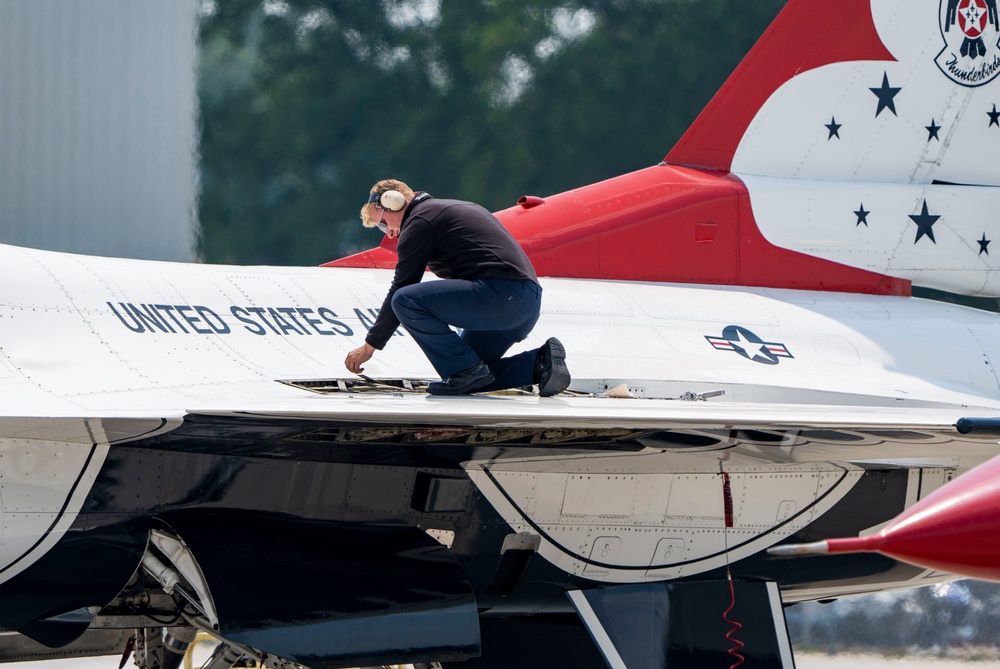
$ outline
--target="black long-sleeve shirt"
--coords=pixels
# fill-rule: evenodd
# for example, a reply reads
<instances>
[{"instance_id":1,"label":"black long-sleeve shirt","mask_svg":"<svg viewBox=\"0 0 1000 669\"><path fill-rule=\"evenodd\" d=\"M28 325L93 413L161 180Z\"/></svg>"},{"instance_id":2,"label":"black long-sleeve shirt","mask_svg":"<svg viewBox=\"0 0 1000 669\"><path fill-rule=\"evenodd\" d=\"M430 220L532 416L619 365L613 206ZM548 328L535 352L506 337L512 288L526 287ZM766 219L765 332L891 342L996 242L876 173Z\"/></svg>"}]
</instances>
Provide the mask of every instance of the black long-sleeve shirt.
<instances>
[{"instance_id":1,"label":"black long-sleeve shirt","mask_svg":"<svg viewBox=\"0 0 1000 669\"><path fill-rule=\"evenodd\" d=\"M397 243L397 261L393 280L375 323L366 337L366 343L381 350L400 324L391 306L392 297L399 288L421 282L425 268L444 279L473 280L487 278L539 281L529 259L513 237L491 213L475 203L426 197L413 200L404 214Z\"/></svg>"}]
</instances>

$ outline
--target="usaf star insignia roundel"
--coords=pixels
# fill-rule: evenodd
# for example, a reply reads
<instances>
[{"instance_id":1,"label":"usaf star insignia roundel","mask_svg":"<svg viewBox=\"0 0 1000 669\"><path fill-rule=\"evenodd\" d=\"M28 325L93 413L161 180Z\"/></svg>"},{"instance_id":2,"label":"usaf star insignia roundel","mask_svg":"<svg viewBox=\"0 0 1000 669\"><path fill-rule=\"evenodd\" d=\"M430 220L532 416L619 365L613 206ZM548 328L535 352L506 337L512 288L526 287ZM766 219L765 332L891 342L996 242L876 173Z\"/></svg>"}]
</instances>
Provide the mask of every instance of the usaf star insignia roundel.
<instances>
[{"instance_id":1,"label":"usaf star insignia roundel","mask_svg":"<svg viewBox=\"0 0 1000 669\"><path fill-rule=\"evenodd\" d=\"M944 47L934 60L942 72L956 83L970 87L981 86L991 81L1000 74L1000 23L997 10L997 0L940 0L939 11L939 21Z\"/></svg>"},{"instance_id":2,"label":"usaf star insignia roundel","mask_svg":"<svg viewBox=\"0 0 1000 669\"><path fill-rule=\"evenodd\" d=\"M751 361L764 364L775 365L779 363L779 358L793 358L786 345L779 342L766 342L753 332L741 326L729 325L723 329L721 337L705 335L709 343L717 350L732 351Z\"/></svg>"}]
</instances>

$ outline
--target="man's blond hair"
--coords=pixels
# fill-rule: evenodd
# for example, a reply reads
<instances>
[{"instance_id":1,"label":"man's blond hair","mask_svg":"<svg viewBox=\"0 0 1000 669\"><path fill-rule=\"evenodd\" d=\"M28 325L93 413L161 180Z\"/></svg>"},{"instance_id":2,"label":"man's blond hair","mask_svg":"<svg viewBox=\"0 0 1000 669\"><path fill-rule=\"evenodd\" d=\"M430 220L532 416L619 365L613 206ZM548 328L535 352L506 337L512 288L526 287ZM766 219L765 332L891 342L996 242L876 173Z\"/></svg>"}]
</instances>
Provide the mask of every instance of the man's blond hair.
<instances>
[{"instance_id":1,"label":"man's blond hair","mask_svg":"<svg viewBox=\"0 0 1000 669\"><path fill-rule=\"evenodd\" d=\"M398 190L408 201L413 198L414 192L406 183L396 179L383 179L375 184L370 190L370 194L377 193L381 193L388 190ZM361 209L360 216L364 227L369 228L375 227L377 219L377 215L373 219L372 212L377 209L373 204L366 203Z\"/></svg>"}]
</instances>

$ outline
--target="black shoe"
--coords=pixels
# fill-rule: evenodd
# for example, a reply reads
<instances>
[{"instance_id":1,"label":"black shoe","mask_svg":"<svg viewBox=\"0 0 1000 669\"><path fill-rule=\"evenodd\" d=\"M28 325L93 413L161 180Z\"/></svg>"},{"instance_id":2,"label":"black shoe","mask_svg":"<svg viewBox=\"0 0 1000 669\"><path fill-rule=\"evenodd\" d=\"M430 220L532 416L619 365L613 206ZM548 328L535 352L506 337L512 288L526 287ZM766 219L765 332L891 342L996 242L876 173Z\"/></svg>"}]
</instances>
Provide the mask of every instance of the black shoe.
<instances>
[{"instance_id":1,"label":"black shoe","mask_svg":"<svg viewBox=\"0 0 1000 669\"><path fill-rule=\"evenodd\" d=\"M431 382L426 389L428 393L436 395L461 395L473 393L495 381L495 377L484 363L480 362L475 365L442 381Z\"/></svg>"},{"instance_id":2,"label":"black shoe","mask_svg":"<svg viewBox=\"0 0 1000 669\"><path fill-rule=\"evenodd\" d=\"M543 346L539 348L536 357L535 367L538 375L539 394L544 397L555 395L565 390L571 382L571 377L565 362L565 348L557 338L549 338Z\"/></svg>"}]
</instances>

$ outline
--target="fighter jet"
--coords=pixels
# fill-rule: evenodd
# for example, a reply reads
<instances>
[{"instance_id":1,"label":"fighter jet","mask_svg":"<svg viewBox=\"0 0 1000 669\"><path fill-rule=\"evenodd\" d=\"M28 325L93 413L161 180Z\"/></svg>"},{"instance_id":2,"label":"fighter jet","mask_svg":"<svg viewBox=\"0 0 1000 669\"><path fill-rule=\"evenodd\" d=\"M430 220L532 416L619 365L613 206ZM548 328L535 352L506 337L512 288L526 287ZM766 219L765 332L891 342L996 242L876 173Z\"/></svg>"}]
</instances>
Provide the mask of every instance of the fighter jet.
<instances>
[{"instance_id":1,"label":"fighter jet","mask_svg":"<svg viewBox=\"0 0 1000 669\"><path fill-rule=\"evenodd\" d=\"M1000 415L1000 315L914 294L948 294L974 299L1000 296L1000 274L990 250L1000 208L1000 46L995 7L985 0L843 0L792 0L661 164L564 193L525 197L497 215L529 253L544 286L542 316L524 350L554 336L564 343L574 382L565 393L544 398L531 388L461 397L436 397L423 391L436 374L403 329L358 378L340 363L364 339L390 282L395 259L392 243L320 267L240 267L99 258L0 246L0 608L2 656L23 659L107 653L130 654L141 669L175 666L199 630L220 641L211 669L253 658L269 667L331 668L408 662L446 667L618 667L730 665L794 666L782 605L938 583L956 575L873 552L783 559L768 548L877 534L897 515L1000 451L994 434L955 426Z\"/></svg>"}]
</instances>

